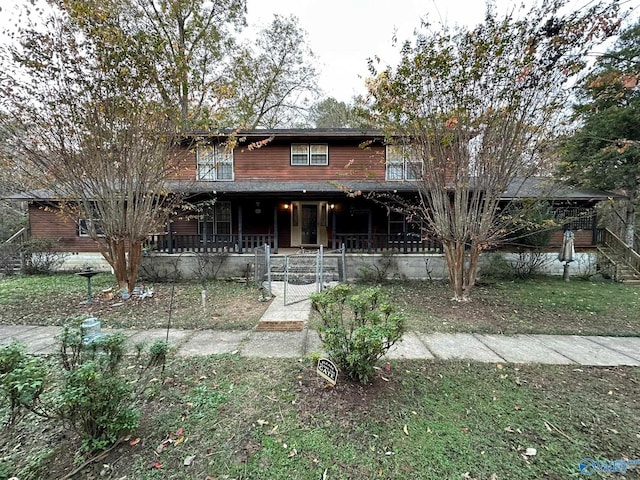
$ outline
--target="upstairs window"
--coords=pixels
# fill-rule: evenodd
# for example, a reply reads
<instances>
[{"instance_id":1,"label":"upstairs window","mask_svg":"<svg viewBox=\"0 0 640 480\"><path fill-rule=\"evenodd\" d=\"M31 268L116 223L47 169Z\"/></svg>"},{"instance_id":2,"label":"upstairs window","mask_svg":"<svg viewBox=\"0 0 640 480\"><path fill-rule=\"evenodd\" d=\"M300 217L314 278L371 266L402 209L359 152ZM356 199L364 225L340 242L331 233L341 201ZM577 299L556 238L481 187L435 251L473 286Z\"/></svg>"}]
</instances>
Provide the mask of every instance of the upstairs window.
<instances>
[{"instance_id":1,"label":"upstairs window","mask_svg":"<svg viewBox=\"0 0 640 480\"><path fill-rule=\"evenodd\" d=\"M197 180L222 181L233 181L234 177L233 156L233 151L222 145L216 145L212 146L203 146L198 148L197 153Z\"/></svg>"},{"instance_id":2,"label":"upstairs window","mask_svg":"<svg viewBox=\"0 0 640 480\"><path fill-rule=\"evenodd\" d=\"M291 165L308 165L323 166L328 165L328 144L299 144L291 144Z\"/></svg>"},{"instance_id":3,"label":"upstairs window","mask_svg":"<svg viewBox=\"0 0 640 480\"><path fill-rule=\"evenodd\" d=\"M394 145L388 145L386 151L386 180L396 181L407 180L418 180L422 177L423 171L422 161L418 159L415 151L408 146Z\"/></svg>"}]
</instances>

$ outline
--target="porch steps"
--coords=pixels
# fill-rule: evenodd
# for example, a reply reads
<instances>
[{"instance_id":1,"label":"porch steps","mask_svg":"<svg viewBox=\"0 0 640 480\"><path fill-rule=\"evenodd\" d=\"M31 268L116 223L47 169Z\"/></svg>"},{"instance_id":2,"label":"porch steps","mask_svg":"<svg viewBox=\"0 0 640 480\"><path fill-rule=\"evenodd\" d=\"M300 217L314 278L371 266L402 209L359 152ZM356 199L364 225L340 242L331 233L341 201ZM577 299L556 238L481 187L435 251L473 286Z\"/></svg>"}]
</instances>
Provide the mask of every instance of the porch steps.
<instances>
[{"instance_id":1,"label":"porch steps","mask_svg":"<svg viewBox=\"0 0 640 480\"><path fill-rule=\"evenodd\" d=\"M289 282L294 283L305 284L314 282L316 273L316 259L312 257L301 257L296 259L295 263L289 265ZM339 257L325 256L323 264L323 279L325 283L340 280ZM271 256L271 281L285 281L285 256Z\"/></svg>"},{"instance_id":2,"label":"porch steps","mask_svg":"<svg viewBox=\"0 0 640 480\"><path fill-rule=\"evenodd\" d=\"M626 284L633 285L640 285L640 272L636 271L633 267L626 262L623 257L610 247L602 245L597 248L598 252L598 264L601 271L611 276L613 280Z\"/></svg>"},{"instance_id":3,"label":"porch steps","mask_svg":"<svg viewBox=\"0 0 640 480\"><path fill-rule=\"evenodd\" d=\"M255 329L256 331L265 332L263 331L286 332L295 332L302 331L304 327L304 321L298 320L260 320L258 324Z\"/></svg>"}]
</instances>

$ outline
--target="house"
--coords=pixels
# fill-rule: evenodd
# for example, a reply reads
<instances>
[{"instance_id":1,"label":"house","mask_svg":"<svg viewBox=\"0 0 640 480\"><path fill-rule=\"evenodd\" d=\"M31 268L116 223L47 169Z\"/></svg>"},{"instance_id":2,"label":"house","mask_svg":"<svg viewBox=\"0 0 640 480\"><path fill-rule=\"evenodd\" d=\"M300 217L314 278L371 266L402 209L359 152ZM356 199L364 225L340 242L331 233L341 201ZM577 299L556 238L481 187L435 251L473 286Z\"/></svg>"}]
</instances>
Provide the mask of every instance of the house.
<instances>
[{"instance_id":1,"label":"house","mask_svg":"<svg viewBox=\"0 0 640 480\"><path fill-rule=\"evenodd\" d=\"M219 252L241 255L253 253L256 247L268 244L274 254L323 247L331 251L344 245L346 253L373 254L390 251L405 254L441 254L439 242L421 235L419 226L382 204L368 198L369 194L386 193L408 196L417 195L416 172L422 166L402 156L396 147L386 144L382 133L374 130L348 129L289 129L285 130L254 130L235 133L233 149L226 147L230 132L215 134L197 132L187 137L182 146L181 169L170 182L171 190L183 192L192 204L203 205L198 216L178 212L163 230L149 237L147 251L170 255L194 252ZM594 205L608 198L609 193L565 187L550 189L547 180L529 179L513 183L505 194L504 199L547 196L560 216L567 218L576 235L576 248L594 248L598 240ZM85 254L98 251L95 242L88 237L82 221L74 222L56 214L49 198L34 196L29 197L30 236L54 238L58 249L86 258ZM559 247L563 232L557 232L552 239L551 248Z\"/></svg>"}]
</instances>

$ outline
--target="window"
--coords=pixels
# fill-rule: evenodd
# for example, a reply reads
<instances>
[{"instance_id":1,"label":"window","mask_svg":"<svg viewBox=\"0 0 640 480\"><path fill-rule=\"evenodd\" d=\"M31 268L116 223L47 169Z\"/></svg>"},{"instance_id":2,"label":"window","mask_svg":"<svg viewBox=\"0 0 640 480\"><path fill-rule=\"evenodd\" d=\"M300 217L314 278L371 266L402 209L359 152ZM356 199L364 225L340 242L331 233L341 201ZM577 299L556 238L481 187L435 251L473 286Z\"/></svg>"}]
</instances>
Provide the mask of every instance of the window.
<instances>
[{"instance_id":1,"label":"window","mask_svg":"<svg viewBox=\"0 0 640 480\"><path fill-rule=\"evenodd\" d=\"M78 235L81 237L90 237L90 230L92 226L95 229L96 235L101 237L104 236L104 232L98 219L78 219Z\"/></svg>"},{"instance_id":2,"label":"window","mask_svg":"<svg viewBox=\"0 0 640 480\"><path fill-rule=\"evenodd\" d=\"M328 144L291 144L291 165L310 165L321 166L328 165Z\"/></svg>"},{"instance_id":3,"label":"window","mask_svg":"<svg viewBox=\"0 0 640 480\"><path fill-rule=\"evenodd\" d=\"M232 233L232 227L231 202L216 202L216 204L205 210L198 223L198 235L214 236L218 240L222 240L229 241Z\"/></svg>"},{"instance_id":4,"label":"window","mask_svg":"<svg viewBox=\"0 0 640 480\"><path fill-rule=\"evenodd\" d=\"M406 240L414 242L421 240L421 223L413 221L413 220L398 212L390 212L388 220L388 230L391 242L396 241Z\"/></svg>"},{"instance_id":5,"label":"window","mask_svg":"<svg viewBox=\"0 0 640 480\"><path fill-rule=\"evenodd\" d=\"M422 176L422 161L418 159L414 151L409 146L393 145L388 145L386 153L386 180L419 180Z\"/></svg>"},{"instance_id":6,"label":"window","mask_svg":"<svg viewBox=\"0 0 640 480\"><path fill-rule=\"evenodd\" d=\"M233 158L233 151L227 148L223 145L219 145L199 147L197 151L197 180L224 181L233 181L234 177Z\"/></svg>"}]
</instances>

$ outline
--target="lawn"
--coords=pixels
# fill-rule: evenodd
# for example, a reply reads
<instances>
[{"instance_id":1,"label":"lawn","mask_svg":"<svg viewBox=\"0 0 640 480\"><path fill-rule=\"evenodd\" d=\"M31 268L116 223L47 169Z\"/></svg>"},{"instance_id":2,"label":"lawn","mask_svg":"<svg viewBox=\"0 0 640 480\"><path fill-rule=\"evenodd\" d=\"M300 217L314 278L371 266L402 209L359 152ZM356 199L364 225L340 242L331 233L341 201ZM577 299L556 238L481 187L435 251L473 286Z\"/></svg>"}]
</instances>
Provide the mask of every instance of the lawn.
<instances>
[{"instance_id":1,"label":"lawn","mask_svg":"<svg viewBox=\"0 0 640 480\"><path fill-rule=\"evenodd\" d=\"M210 281L205 284L206 302L204 308L202 301L203 286L199 283L182 282L175 284L160 283L148 285L154 292L152 298L123 300L114 287L114 277L106 272L92 278L92 304L86 304L87 284L85 279L73 274L65 274L29 276L13 276L0 279L0 324L63 325L72 319L96 316L101 320L104 327L117 328L165 328L171 311L171 328L184 329L249 329L255 326L269 304L260 301L261 294L255 287L228 281Z\"/></svg>"},{"instance_id":2,"label":"lawn","mask_svg":"<svg viewBox=\"0 0 640 480\"><path fill-rule=\"evenodd\" d=\"M424 332L461 332L521 334L532 333L628 336L640 335L640 287L601 280L592 281L576 279L567 282L555 277L539 277L539 278L515 281L500 281L478 285L473 292L471 301L464 303L451 302L449 286L441 282L405 282L389 283L382 286L393 300L407 313L409 320L409 329Z\"/></svg>"},{"instance_id":3,"label":"lawn","mask_svg":"<svg viewBox=\"0 0 640 480\"><path fill-rule=\"evenodd\" d=\"M385 283L382 287L407 314L410 330L428 332L536 333L627 336L640 335L640 288L602 280L592 281L572 279L569 283L553 277L540 277L535 279L515 281L501 281L478 285L473 292L471 301L463 303L452 302L449 286L442 282L410 281ZM202 307L202 285L198 283L153 284L154 295L151 299L122 301L113 291L113 277L106 273L93 278L93 304L86 305L86 283L84 279L72 274L25 277L19 276L0 279L0 324L62 325L70 319L92 315L99 317L105 327L138 328L166 328L171 308L172 328L227 329L250 329L255 326L268 304L260 301L261 293L254 288L233 282L211 281L206 284L206 308Z\"/></svg>"},{"instance_id":4,"label":"lawn","mask_svg":"<svg viewBox=\"0 0 640 480\"><path fill-rule=\"evenodd\" d=\"M139 429L101 458L81 469L74 478L161 479L401 479L556 479L581 478L579 463L585 456L600 460L640 460L640 368L590 368L413 361L393 362L380 370L371 385L363 386L340 380L335 388L326 387L307 360L255 360L229 356L174 360L168 366L162 379L142 397L143 415ZM0 440L0 454L5 470L22 479L61 478L82 463L76 438L58 427L26 418L21 424L6 429ZM616 473L614 478L640 478L640 466L630 465L626 477ZM167 437L173 440L163 449L157 448ZM188 456L193 458L189 466L183 465Z\"/></svg>"},{"instance_id":5,"label":"lawn","mask_svg":"<svg viewBox=\"0 0 640 480\"><path fill-rule=\"evenodd\" d=\"M434 361L394 361L380 367L371 383L364 386L340 379L336 387L328 387L317 375L310 359L251 359L228 355L170 360L164 371L151 371L154 380L134 399L142 414L140 428L112 448L94 457L80 453L78 437L60 424L27 416L18 424L4 426L0 441L0 480L16 475L20 480L50 478L179 479L210 480L253 479L552 479L583 478L578 466L582 458L601 460L640 460L640 369L629 367L601 368L592 367L492 364ZM382 286L409 315L409 328L424 331L530 332L632 334L638 332L639 289L614 283L542 278L534 281L502 282L478 286L470 303L452 304L447 286L437 282L393 282ZM0 323L61 324L70 318L98 315L107 326L165 327L171 308L173 328L252 328L266 306L256 289L229 282L206 283L207 306L201 307L201 284L155 284L152 299L123 301L112 293L112 276L105 274L94 277L94 303L85 304L86 282L76 276L11 277L0 280ZM627 475L615 474L616 478L640 478L640 465L627 464ZM0 400L0 423L7 421L7 405Z\"/></svg>"}]
</instances>

